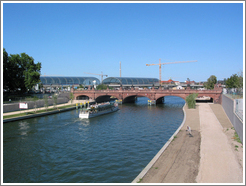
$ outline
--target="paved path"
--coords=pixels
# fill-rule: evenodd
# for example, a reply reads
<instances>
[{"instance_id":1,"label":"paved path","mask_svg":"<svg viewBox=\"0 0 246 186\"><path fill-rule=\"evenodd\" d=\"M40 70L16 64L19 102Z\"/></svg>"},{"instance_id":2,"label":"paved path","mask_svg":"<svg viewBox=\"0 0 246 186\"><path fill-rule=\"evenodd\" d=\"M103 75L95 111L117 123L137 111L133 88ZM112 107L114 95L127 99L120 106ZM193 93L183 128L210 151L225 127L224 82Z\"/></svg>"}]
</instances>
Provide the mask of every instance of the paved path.
<instances>
[{"instance_id":1,"label":"paved path","mask_svg":"<svg viewBox=\"0 0 246 186\"><path fill-rule=\"evenodd\" d=\"M200 120L201 132L201 146L200 144L201 152L200 151L201 157L199 171L197 178L197 183L235 183L243 181L240 167L237 161L234 153L229 142L227 137L223 131L223 127L222 126L209 105L207 104L200 104L199 109Z\"/></svg>"},{"instance_id":2,"label":"paved path","mask_svg":"<svg viewBox=\"0 0 246 186\"><path fill-rule=\"evenodd\" d=\"M36 110L34 109L28 109L26 110L22 109L24 110L15 111L11 112L3 113L3 116L12 115L23 113L28 112L33 112ZM76 103L74 100L72 104L70 100L68 103L60 104L57 105L57 108L68 105L75 105ZM36 111L40 110L44 110L47 108L43 107L39 107L41 108L37 108ZM86 100L87 101L81 100L83 101L79 101L82 103L89 102ZM54 108L53 104L52 106L49 106L48 109L50 108Z\"/></svg>"},{"instance_id":3,"label":"paved path","mask_svg":"<svg viewBox=\"0 0 246 186\"><path fill-rule=\"evenodd\" d=\"M12 115L23 113L28 112L33 112L36 110L34 109L26 109L28 110L22 109L24 110L15 111L11 112L3 113L3 116ZM69 105L71 105L71 102L67 103L57 105L58 108L62 106ZM36 111L40 110L44 110L47 108L43 107L39 107L41 108L37 108ZM48 109L50 108L54 108L54 106L49 106Z\"/></svg>"}]
</instances>

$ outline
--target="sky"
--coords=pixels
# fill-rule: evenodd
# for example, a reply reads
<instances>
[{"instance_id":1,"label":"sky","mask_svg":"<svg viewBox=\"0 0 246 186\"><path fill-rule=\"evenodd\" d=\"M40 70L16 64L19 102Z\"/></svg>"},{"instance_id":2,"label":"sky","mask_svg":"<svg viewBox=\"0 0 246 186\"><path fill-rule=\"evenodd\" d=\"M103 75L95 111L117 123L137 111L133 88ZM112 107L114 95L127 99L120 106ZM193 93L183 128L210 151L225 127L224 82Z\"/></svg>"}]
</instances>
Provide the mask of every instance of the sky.
<instances>
[{"instance_id":1,"label":"sky","mask_svg":"<svg viewBox=\"0 0 246 186\"><path fill-rule=\"evenodd\" d=\"M145 64L158 64L161 58L161 63L198 60L196 62L162 65L162 81L171 78L176 81L185 82L188 78L197 82L207 80L211 75L215 75L219 81L244 70L244 16L243 2L239 3L200 3L170 3L165 1L133 3L134 2L122 3L117 2L91 3L79 2L73 3L69 2L39 3L35 1L31 3L13 3L2 1L2 46L9 55L25 53L34 58L35 63L42 62L41 75L96 77L101 81L101 76L86 73L99 74L103 73L109 77L120 77L120 61L121 63L121 77L142 77L159 78L159 65L147 66Z\"/></svg>"}]
</instances>

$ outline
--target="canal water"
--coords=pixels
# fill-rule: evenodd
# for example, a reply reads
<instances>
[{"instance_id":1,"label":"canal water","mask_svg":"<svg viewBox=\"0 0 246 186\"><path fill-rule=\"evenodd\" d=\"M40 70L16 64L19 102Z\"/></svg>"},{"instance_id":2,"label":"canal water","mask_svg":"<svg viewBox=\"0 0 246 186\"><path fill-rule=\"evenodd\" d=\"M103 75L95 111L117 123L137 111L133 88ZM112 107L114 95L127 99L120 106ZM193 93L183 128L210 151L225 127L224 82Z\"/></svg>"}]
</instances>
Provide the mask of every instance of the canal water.
<instances>
[{"instance_id":1,"label":"canal water","mask_svg":"<svg viewBox=\"0 0 246 186\"><path fill-rule=\"evenodd\" d=\"M135 103L131 103L119 105L120 110L114 113L90 119L80 119L78 110L74 110L52 115L3 124L3 182L6 183L131 183L136 176L140 173L178 128L183 121L184 115L182 108L185 104L184 100L178 97L169 96L165 98L165 104L150 106L147 105L148 99L143 97L138 99Z\"/></svg>"}]
</instances>

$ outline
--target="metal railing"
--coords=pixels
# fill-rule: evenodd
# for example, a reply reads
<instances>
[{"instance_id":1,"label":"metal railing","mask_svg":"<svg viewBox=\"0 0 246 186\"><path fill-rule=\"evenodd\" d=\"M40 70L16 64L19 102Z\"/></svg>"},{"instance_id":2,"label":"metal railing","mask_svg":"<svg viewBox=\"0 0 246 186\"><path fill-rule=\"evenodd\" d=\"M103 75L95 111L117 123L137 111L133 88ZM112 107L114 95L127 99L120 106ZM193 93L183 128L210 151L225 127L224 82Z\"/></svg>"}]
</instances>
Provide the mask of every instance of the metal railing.
<instances>
[{"instance_id":1,"label":"metal railing","mask_svg":"<svg viewBox=\"0 0 246 186\"><path fill-rule=\"evenodd\" d=\"M236 98L235 103L235 113L242 122L243 120L243 103L242 99L237 100Z\"/></svg>"},{"instance_id":2,"label":"metal railing","mask_svg":"<svg viewBox=\"0 0 246 186\"><path fill-rule=\"evenodd\" d=\"M233 99L243 99L243 89L241 88L230 88L232 89L227 88L223 88L223 92L222 93L229 97Z\"/></svg>"}]
</instances>

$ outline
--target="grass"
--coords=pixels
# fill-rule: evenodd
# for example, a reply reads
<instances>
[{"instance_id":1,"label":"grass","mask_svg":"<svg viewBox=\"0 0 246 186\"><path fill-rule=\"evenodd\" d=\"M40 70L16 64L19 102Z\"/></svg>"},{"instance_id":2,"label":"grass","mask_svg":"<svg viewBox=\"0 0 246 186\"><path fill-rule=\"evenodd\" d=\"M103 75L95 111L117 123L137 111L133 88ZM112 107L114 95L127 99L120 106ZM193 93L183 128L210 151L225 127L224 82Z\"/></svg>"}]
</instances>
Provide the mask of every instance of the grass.
<instances>
[{"instance_id":1,"label":"grass","mask_svg":"<svg viewBox=\"0 0 246 186\"><path fill-rule=\"evenodd\" d=\"M234 133L234 137L233 137L235 141L236 141L242 144L242 143L236 131Z\"/></svg>"},{"instance_id":2,"label":"grass","mask_svg":"<svg viewBox=\"0 0 246 186\"><path fill-rule=\"evenodd\" d=\"M23 110L23 113L15 114L11 115L3 116L3 119L7 119L11 118L24 116L29 115L43 113L57 110L69 108L76 106L74 105L65 105L67 106L63 106L54 108L48 108L47 110L45 109L40 110L36 110L36 113L35 111L25 112Z\"/></svg>"},{"instance_id":3,"label":"grass","mask_svg":"<svg viewBox=\"0 0 246 186\"><path fill-rule=\"evenodd\" d=\"M173 141L178 137L176 135L175 135L172 141Z\"/></svg>"},{"instance_id":4,"label":"grass","mask_svg":"<svg viewBox=\"0 0 246 186\"><path fill-rule=\"evenodd\" d=\"M242 144L242 143L236 131L234 133L233 139L238 142ZM230 128L233 130L235 130L235 128L233 127Z\"/></svg>"},{"instance_id":5,"label":"grass","mask_svg":"<svg viewBox=\"0 0 246 186\"><path fill-rule=\"evenodd\" d=\"M143 180L142 179L141 177L137 183L139 183Z\"/></svg>"}]
</instances>

